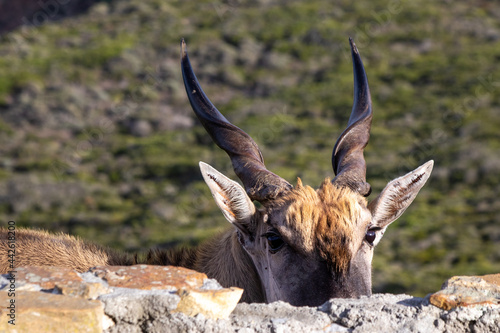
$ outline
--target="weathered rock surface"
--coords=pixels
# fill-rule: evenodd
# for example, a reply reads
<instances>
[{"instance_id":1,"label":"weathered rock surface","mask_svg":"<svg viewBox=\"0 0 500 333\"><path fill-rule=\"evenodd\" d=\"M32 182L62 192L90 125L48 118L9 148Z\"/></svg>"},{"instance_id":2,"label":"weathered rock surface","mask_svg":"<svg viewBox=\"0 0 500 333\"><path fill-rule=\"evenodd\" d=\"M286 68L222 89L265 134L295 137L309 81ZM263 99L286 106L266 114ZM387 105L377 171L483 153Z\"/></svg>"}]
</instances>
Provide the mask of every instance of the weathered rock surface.
<instances>
[{"instance_id":1,"label":"weathered rock surface","mask_svg":"<svg viewBox=\"0 0 500 333\"><path fill-rule=\"evenodd\" d=\"M491 274L493 275L477 276L458 276L448 279L443 285L440 291L430 296L430 303L443 309L448 310L461 306L466 306L486 304L500 304L500 274Z\"/></svg>"},{"instance_id":2,"label":"weathered rock surface","mask_svg":"<svg viewBox=\"0 0 500 333\"><path fill-rule=\"evenodd\" d=\"M15 279L17 284L16 289L31 290L52 290L63 295L77 296L88 299L96 299L99 295L110 292L109 288L98 282L84 281L77 272L68 268L44 266L46 267L21 267L16 269L17 273Z\"/></svg>"},{"instance_id":3,"label":"weathered rock surface","mask_svg":"<svg viewBox=\"0 0 500 333\"><path fill-rule=\"evenodd\" d=\"M339 300L341 299L330 300L319 309L328 313L333 322L349 328L349 332L382 332L386 333L399 332L496 332L500 326L500 308L495 306L462 307L449 311L442 310L430 304L428 297L424 298L418 298L406 295L377 294L370 297L362 297L358 299Z\"/></svg>"},{"instance_id":4,"label":"weathered rock surface","mask_svg":"<svg viewBox=\"0 0 500 333\"><path fill-rule=\"evenodd\" d=\"M86 273L80 274L67 268L55 267L20 267L11 275L4 275L0 280L0 301L4 304L15 303L15 326L8 323L11 310L0 306L1 331L32 332L100 332L107 329L118 332L137 329L150 325L153 318L169 317L171 313L184 313L188 316L202 315L207 318L226 318L233 310L241 297L243 290L236 288L223 288L214 280L208 279L205 274L179 267L136 265L132 266L95 267Z\"/></svg>"},{"instance_id":5,"label":"weathered rock surface","mask_svg":"<svg viewBox=\"0 0 500 333\"><path fill-rule=\"evenodd\" d=\"M90 272L106 281L110 287L116 287L153 290L155 289L170 290L176 290L186 288L199 288L203 286L203 282L208 278L205 274L181 267L141 265L136 265L132 266L118 266L98 267L90 269Z\"/></svg>"},{"instance_id":6,"label":"weathered rock surface","mask_svg":"<svg viewBox=\"0 0 500 333\"><path fill-rule=\"evenodd\" d=\"M295 307L283 302L279 302L268 304L239 304L228 319L218 320L207 319L203 316L189 317L183 314L172 314L168 316L150 317L148 324L141 327L148 332L210 332L215 333L236 332L240 333L289 332L306 332L310 333L327 332L382 332L386 333L413 332L477 332L484 333L497 332L500 324L500 309L495 306L483 306L459 308L448 311L440 309L430 304L427 298L417 298L406 295L377 294L370 297L362 297L358 299L333 299L318 308L306 307ZM130 326L128 330L124 330L120 332L140 332L139 328ZM148 314L155 312L150 308ZM110 330L110 332L119 332L118 330Z\"/></svg>"},{"instance_id":7,"label":"weathered rock surface","mask_svg":"<svg viewBox=\"0 0 500 333\"><path fill-rule=\"evenodd\" d=\"M7 332L102 332L103 328L104 314L103 304L96 300L87 300L75 297L45 293L34 291L24 291L22 290L15 293L15 298L8 297L8 293L4 292L0 292L0 304L4 305L8 305L11 299L15 299L15 308L14 317L10 317L11 311L5 306L0 307L0 332ZM10 320L14 320L15 326L9 323Z\"/></svg>"},{"instance_id":8,"label":"weathered rock surface","mask_svg":"<svg viewBox=\"0 0 500 333\"><path fill-rule=\"evenodd\" d=\"M16 277L16 332L105 332L109 333L128 332L234 332L242 333L259 332L385 332L500 332L499 275L479 277L454 277L447 281L440 292L421 298L404 295L381 294L353 299L333 299L318 307L295 307L283 302L264 304L236 304L243 290L236 288L222 289L215 280L207 279L206 275L181 268L138 265L129 267L97 267L86 273L80 274L63 268L43 267L19 268ZM7 295L12 283L4 275L0 280L0 304L9 304L11 297ZM13 326L8 324L10 310L0 306L0 331L14 332ZM444 295L457 301L445 309L433 305L437 295ZM470 302L471 295L483 298L476 302ZM86 285L93 286L91 293Z\"/></svg>"}]
</instances>

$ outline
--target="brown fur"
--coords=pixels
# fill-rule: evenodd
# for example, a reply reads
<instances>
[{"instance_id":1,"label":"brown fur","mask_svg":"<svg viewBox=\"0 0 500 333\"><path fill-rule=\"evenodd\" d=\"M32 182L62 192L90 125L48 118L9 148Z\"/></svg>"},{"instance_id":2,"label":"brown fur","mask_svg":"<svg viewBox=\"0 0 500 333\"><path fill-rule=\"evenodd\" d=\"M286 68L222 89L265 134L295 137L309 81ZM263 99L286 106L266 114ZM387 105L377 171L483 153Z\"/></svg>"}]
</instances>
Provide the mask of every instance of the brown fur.
<instances>
[{"instance_id":1,"label":"brown fur","mask_svg":"<svg viewBox=\"0 0 500 333\"><path fill-rule=\"evenodd\" d=\"M352 257L363 238L366 228L367 221L360 218L363 204L366 208L366 199L355 192L346 187L340 188L332 184L331 180L327 178L316 191L309 186L303 186L299 178L296 187L283 196L272 203L272 210L282 210L285 206L284 215L274 219L271 222L286 240L287 244L291 244L298 251L306 255L314 254L320 258L327 261L336 272L345 273L348 269Z\"/></svg>"},{"instance_id":2,"label":"brown fur","mask_svg":"<svg viewBox=\"0 0 500 333\"><path fill-rule=\"evenodd\" d=\"M76 237L61 233L57 234L51 234L45 231L40 230L26 229L18 228L15 232L15 267L30 266L59 266L71 268L79 272L85 272L91 267L103 265L130 265L134 263L134 259L125 254L119 253L107 248L83 241ZM8 237L8 231L0 227L0 273L4 274L11 270L7 255L9 252L7 241Z\"/></svg>"}]
</instances>

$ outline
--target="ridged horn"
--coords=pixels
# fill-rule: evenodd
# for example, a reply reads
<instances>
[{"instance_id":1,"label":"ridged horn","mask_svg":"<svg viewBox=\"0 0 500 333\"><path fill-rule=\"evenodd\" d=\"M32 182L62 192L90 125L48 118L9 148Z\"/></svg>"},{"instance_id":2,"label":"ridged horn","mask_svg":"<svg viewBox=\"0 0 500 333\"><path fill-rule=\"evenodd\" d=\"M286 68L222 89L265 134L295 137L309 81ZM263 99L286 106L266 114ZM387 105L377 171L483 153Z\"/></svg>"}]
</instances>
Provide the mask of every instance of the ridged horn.
<instances>
[{"instance_id":1,"label":"ridged horn","mask_svg":"<svg viewBox=\"0 0 500 333\"><path fill-rule=\"evenodd\" d=\"M371 192L371 187L366 181L366 163L363 155L363 151L369 141L372 118L372 105L368 82L362 61L357 48L352 39L350 37L351 52L353 61L354 87L354 99L352 111L349 119L347 127L338 139L333 149L332 160L333 169L336 175L333 181L336 185L348 187L364 196L368 196Z\"/></svg>"},{"instance_id":2,"label":"ridged horn","mask_svg":"<svg viewBox=\"0 0 500 333\"><path fill-rule=\"evenodd\" d=\"M265 167L262 153L252 138L242 130L229 122L217 109L208 98L200 86L191 66L187 52L185 40L181 40L181 65L183 78L186 92L193 110L200 121L215 143L229 155L235 172L242 182L249 197L253 200L264 202L268 200L273 199L292 188L288 182L270 171Z\"/></svg>"}]
</instances>

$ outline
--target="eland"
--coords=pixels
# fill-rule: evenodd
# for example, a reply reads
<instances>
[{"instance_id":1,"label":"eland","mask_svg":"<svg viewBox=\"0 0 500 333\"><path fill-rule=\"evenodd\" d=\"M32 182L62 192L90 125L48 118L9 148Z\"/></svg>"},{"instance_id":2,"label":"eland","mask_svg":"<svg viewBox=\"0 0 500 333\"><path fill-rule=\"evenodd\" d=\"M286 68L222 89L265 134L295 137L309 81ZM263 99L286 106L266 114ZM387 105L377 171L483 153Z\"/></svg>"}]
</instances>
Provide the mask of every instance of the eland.
<instances>
[{"instance_id":1,"label":"eland","mask_svg":"<svg viewBox=\"0 0 500 333\"><path fill-rule=\"evenodd\" d=\"M429 161L408 174L389 182L376 198L368 202L367 197L372 191L366 179L366 166L363 151L369 140L372 117L372 104L366 74L356 44L350 39L354 76L354 103L347 126L334 145L332 159L334 179L327 178L315 189L303 184L299 177L295 186L266 168L260 149L250 136L227 120L210 101L201 88L190 64L185 42L181 41L181 68L187 95L194 112L215 143L229 155L235 172L243 186L227 177L207 164L200 162L201 173L222 213L232 226L222 233L196 247L167 250L153 249L143 258L114 251L65 234L51 234L45 231L22 229L15 230L16 246L16 266L64 266L83 272L94 266L103 265L130 265L138 263L181 266L202 272L217 280L225 287L236 286L244 289L243 302L272 302L281 300L297 306L318 306L330 299L372 295L371 266L374 250L390 224L400 217L412 202L431 174L434 161ZM6 273L9 269L7 240L10 232L4 228L0 232L0 273Z\"/></svg>"}]
</instances>

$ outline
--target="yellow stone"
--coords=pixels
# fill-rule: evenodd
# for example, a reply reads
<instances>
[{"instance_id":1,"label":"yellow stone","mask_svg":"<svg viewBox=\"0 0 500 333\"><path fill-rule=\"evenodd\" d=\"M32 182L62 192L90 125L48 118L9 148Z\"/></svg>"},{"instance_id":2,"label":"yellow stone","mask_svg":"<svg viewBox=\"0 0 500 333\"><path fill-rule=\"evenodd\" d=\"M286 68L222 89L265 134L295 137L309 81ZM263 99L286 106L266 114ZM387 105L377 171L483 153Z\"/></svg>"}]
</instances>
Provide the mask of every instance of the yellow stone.
<instances>
[{"instance_id":1,"label":"yellow stone","mask_svg":"<svg viewBox=\"0 0 500 333\"><path fill-rule=\"evenodd\" d=\"M181 298L175 311L173 312L181 312L189 316L195 316L202 313L206 318L218 319L227 318L235 308L243 293L243 289L233 287L217 290L204 290L182 289L178 290L177 293Z\"/></svg>"},{"instance_id":2,"label":"yellow stone","mask_svg":"<svg viewBox=\"0 0 500 333\"><path fill-rule=\"evenodd\" d=\"M104 312L102 302L94 300L87 300L75 297L32 291L15 291L15 297L9 297L7 292L2 291L0 294L0 304L5 305L0 308L0 332L32 333L37 332L67 333L72 332L102 332ZM10 303L11 298L15 300L15 319L15 325L8 324L10 319L12 321L11 312L7 307Z\"/></svg>"},{"instance_id":3,"label":"yellow stone","mask_svg":"<svg viewBox=\"0 0 500 333\"><path fill-rule=\"evenodd\" d=\"M456 276L449 279L444 283L441 290L431 295L429 299L430 303L437 307L441 308L445 310L450 310L457 307L485 305L492 306L496 306L500 305L500 274L493 274L482 276Z\"/></svg>"}]
</instances>

